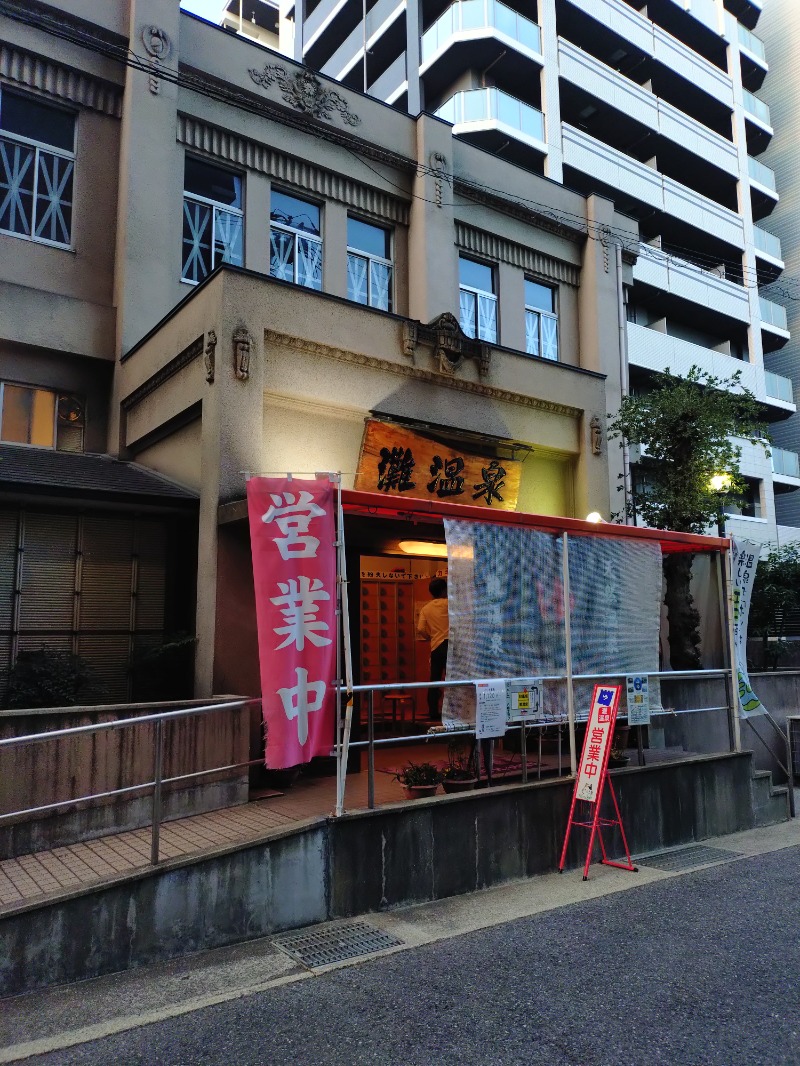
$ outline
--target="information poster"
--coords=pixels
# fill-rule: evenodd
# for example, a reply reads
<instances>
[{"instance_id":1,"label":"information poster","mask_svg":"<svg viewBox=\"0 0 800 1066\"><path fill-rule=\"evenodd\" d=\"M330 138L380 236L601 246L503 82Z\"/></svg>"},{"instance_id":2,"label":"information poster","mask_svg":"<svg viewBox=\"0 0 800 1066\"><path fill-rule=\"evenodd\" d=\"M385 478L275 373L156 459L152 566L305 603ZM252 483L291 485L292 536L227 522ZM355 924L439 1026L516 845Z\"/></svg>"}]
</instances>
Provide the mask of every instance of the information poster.
<instances>
[{"instance_id":1,"label":"information poster","mask_svg":"<svg viewBox=\"0 0 800 1066\"><path fill-rule=\"evenodd\" d=\"M648 675L626 675L628 725L633 726L650 725L650 702L648 680Z\"/></svg>"},{"instance_id":2,"label":"information poster","mask_svg":"<svg viewBox=\"0 0 800 1066\"><path fill-rule=\"evenodd\" d=\"M488 681L476 683L476 739L484 739L504 736L506 731L507 717L507 685L505 681Z\"/></svg>"},{"instance_id":3,"label":"information poster","mask_svg":"<svg viewBox=\"0 0 800 1066\"><path fill-rule=\"evenodd\" d=\"M543 682L539 680L532 680L528 682L509 682L508 687L508 722L541 721L545 718Z\"/></svg>"}]
</instances>

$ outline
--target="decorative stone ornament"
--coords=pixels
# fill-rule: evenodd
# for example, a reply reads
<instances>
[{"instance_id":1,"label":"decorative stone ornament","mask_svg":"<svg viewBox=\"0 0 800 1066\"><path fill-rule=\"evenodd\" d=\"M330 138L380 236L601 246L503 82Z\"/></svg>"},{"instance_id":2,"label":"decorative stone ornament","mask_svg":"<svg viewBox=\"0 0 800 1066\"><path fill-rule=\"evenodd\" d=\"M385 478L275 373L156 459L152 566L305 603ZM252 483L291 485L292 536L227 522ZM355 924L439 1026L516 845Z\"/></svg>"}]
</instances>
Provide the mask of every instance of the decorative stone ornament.
<instances>
[{"instance_id":1,"label":"decorative stone ornament","mask_svg":"<svg viewBox=\"0 0 800 1066\"><path fill-rule=\"evenodd\" d=\"M491 358L491 346L468 337L463 331L456 316L449 312L443 312L426 325L410 320L403 325L403 355L413 359L416 349L420 344L432 347L440 372L451 378L467 358L474 358L478 364L478 371L481 378L489 374Z\"/></svg>"},{"instance_id":2,"label":"decorative stone ornament","mask_svg":"<svg viewBox=\"0 0 800 1066\"><path fill-rule=\"evenodd\" d=\"M461 366L464 360L463 343L465 336L458 321L452 313L445 312L429 323L435 332L434 355L438 362L440 371L444 373L451 374Z\"/></svg>"},{"instance_id":3,"label":"decorative stone ornament","mask_svg":"<svg viewBox=\"0 0 800 1066\"><path fill-rule=\"evenodd\" d=\"M240 326L233 332L233 363L235 375L238 380L245 381L249 378L249 370L252 341L252 337L246 327Z\"/></svg>"},{"instance_id":4,"label":"decorative stone ornament","mask_svg":"<svg viewBox=\"0 0 800 1066\"><path fill-rule=\"evenodd\" d=\"M269 88L275 82L281 92L283 100L293 108L314 118L330 120L333 116L334 112L338 112L345 124L352 127L360 125L361 121L359 117L351 112L345 99L339 93L325 88L320 80L309 70L300 71L293 74L278 65L266 65L262 70L250 69L248 73L253 81L264 88Z\"/></svg>"},{"instance_id":5,"label":"decorative stone ornament","mask_svg":"<svg viewBox=\"0 0 800 1066\"><path fill-rule=\"evenodd\" d=\"M154 25L148 25L143 28L141 35L143 44L146 51L151 58L151 72L149 80L149 89L152 94L157 95L160 90L159 74L158 70L160 62L164 61L169 57L172 47L170 39L164 30Z\"/></svg>"},{"instance_id":6,"label":"decorative stone ornament","mask_svg":"<svg viewBox=\"0 0 800 1066\"><path fill-rule=\"evenodd\" d=\"M602 455L602 427L600 418L596 415L590 419L590 428L591 450L593 455Z\"/></svg>"},{"instance_id":7,"label":"decorative stone ornament","mask_svg":"<svg viewBox=\"0 0 800 1066\"><path fill-rule=\"evenodd\" d=\"M210 330L207 335L207 341L204 352L205 357L206 379L207 383L213 383L215 378L215 351L217 343L217 337L214 330Z\"/></svg>"}]
</instances>

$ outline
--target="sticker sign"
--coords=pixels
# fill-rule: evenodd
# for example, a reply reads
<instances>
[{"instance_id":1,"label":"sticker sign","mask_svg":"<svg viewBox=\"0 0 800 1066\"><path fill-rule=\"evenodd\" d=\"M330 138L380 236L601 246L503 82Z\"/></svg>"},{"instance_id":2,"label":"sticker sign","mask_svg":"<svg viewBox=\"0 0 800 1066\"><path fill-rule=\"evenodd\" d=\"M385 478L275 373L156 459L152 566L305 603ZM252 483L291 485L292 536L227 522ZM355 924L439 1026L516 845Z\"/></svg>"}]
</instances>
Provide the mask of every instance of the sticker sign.
<instances>
[{"instance_id":1,"label":"sticker sign","mask_svg":"<svg viewBox=\"0 0 800 1066\"><path fill-rule=\"evenodd\" d=\"M507 686L505 681L489 681L476 683L476 739L483 739L504 736L506 731L507 701Z\"/></svg>"},{"instance_id":2,"label":"sticker sign","mask_svg":"<svg viewBox=\"0 0 800 1066\"><path fill-rule=\"evenodd\" d=\"M621 689L620 685L596 686L594 690L591 710L587 724L583 748L576 781L575 798L592 803L596 801L606 766L615 724Z\"/></svg>"},{"instance_id":3,"label":"sticker sign","mask_svg":"<svg viewBox=\"0 0 800 1066\"><path fill-rule=\"evenodd\" d=\"M536 679L529 682L511 682L508 686L508 722L535 721L544 719L544 683Z\"/></svg>"},{"instance_id":4,"label":"sticker sign","mask_svg":"<svg viewBox=\"0 0 800 1066\"><path fill-rule=\"evenodd\" d=\"M648 675L626 675L628 724L634 726L650 725L650 705L648 679Z\"/></svg>"}]
</instances>

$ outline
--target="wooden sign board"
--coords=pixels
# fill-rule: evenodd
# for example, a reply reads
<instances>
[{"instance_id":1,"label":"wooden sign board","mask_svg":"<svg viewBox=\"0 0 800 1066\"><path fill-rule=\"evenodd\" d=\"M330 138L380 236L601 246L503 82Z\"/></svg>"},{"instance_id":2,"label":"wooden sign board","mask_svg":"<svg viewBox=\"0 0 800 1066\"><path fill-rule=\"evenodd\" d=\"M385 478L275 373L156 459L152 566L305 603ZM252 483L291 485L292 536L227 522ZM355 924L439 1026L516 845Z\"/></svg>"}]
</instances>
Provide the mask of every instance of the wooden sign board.
<instances>
[{"instance_id":1,"label":"wooden sign board","mask_svg":"<svg viewBox=\"0 0 800 1066\"><path fill-rule=\"evenodd\" d=\"M514 460L482 457L465 451L458 445L443 443L402 426L369 418L366 423L354 486L358 491L383 492L388 496L439 500L512 511L516 510L521 476L521 462Z\"/></svg>"}]
</instances>

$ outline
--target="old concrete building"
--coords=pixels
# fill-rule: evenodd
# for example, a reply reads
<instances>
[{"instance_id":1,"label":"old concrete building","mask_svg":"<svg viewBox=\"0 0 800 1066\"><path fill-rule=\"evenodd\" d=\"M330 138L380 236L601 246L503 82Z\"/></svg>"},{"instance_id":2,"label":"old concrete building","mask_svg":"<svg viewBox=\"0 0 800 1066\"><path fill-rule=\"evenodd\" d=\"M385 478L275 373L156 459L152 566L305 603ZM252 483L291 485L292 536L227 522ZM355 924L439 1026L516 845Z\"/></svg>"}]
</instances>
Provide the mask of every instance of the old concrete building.
<instances>
[{"instance_id":1,"label":"old concrete building","mask_svg":"<svg viewBox=\"0 0 800 1066\"><path fill-rule=\"evenodd\" d=\"M94 558L109 590L119 587L120 633L93 635L118 694L139 626L154 638L196 611L197 691L257 691L253 620L241 606L251 579L248 536L241 505L247 472L341 470L346 489L365 473L362 451L366 419L437 441L446 452L474 452L486 464L518 464L517 510L580 517L614 509L621 459L602 439L606 413L615 409L623 383L624 299L638 245L638 227L606 197L582 195L455 136L451 124L429 115L413 117L316 75L241 35L205 23L163 0L63 0L59 4L0 5L3 41L0 70L0 160L5 168L0 225L0 344L4 388L32 390L25 432L0 433L17 485L0 471L9 530L30 512L52 532L58 522L75 523L57 544L46 539L25 564L23 583L45 573L64 602L63 642L91 659L86 582ZM161 523L160 585L153 592L142 585L155 551L141 546L140 524ZM125 538L103 525L105 553L80 542L102 503L102 522L134 522ZM25 611L5 615L6 663L28 640ZM194 506L198 517L177 527L162 511ZM3 611L13 597L13 564L8 561ZM10 462L26 443L25 464Z\"/></svg>"}]
</instances>

